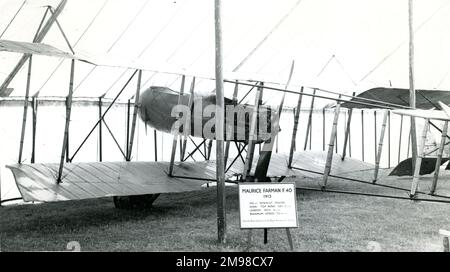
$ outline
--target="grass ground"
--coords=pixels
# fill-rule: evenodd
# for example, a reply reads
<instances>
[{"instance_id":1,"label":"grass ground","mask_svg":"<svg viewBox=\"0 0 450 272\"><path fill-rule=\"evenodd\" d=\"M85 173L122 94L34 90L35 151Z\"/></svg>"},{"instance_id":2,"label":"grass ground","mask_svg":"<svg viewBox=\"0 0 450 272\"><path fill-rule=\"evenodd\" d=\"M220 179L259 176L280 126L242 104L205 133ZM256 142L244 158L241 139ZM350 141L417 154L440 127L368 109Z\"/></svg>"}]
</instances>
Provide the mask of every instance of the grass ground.
<instances>
[{"instance_id":1,"label":"grass ground","mask_svg":"<svg viewBox=\"0 0 450 272\"><path fill-rule=\"evenodd\" d=\"M0 208L1 238L1 251L64 251L70 241L78 241L83 251L247 251L247 231L239 228L238 194L236 188L227 188L227 245L216 244L216 220L215 189L210 188L199 192L161 195L155 202L153 208L146 210L117 210L109 198L66 202L8 206ZM450 228L450 204L421 202L297 190L299 228L291 230L296 251L442 251L442 239L437 232L441 228ZM286 251L289 250L285 230L269 230L269 244L263 245L263 230L255 230L253 234L253 242L248 251Z\"/></svg>"}]
</instances>

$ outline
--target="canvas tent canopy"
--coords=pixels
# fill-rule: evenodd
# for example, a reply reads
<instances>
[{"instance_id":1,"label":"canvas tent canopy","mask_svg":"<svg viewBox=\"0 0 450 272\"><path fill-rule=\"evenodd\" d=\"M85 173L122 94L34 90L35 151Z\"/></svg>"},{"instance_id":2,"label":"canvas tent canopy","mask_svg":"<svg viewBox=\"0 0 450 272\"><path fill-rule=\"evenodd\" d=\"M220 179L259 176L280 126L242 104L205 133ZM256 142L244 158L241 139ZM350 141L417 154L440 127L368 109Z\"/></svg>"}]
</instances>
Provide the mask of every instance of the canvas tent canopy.
<instances>
[{"instance_id":1,"label":"canvas tent canopy","mask_svg":"<svg viewBox=\"0 0 450 272\"><path fill-rule=\"evenodd\" d=\"M21 1L5 0L0 2L0 40L10 44L2 46L23 53L40 52L34 56L30 70L24 64L7 88L0 91L2 105L9 105L9 99L23 100L27 88L34 102L34 106L46 104L39 111L39 119L52 120L48 122L39 122L39 131L61 131L66 115L62 106L58 110L46 98L51 97L64 103L69 90L70 60L66 59L68 54L85 61L75 63L74 86L74 99L90 98L98 104L98 109L80 104L70 117L71 131L83 134L86 128L82 125L97 121L98 110L105 110L105 101L110 101L120 93L123 105L129 104L136 92L136 84L125 85L137 73L136 69L142 69L141 92L151 86L162 86L178 91L184 74L188 85L195 75L195 94L212 94L215 88L214 75L214 15L212 2L205 0L136 0L132 2L121 0L25 0ZM340 94L362 93L370 88L391 87L408 91L408 0L401 1L313 0L252 0L246 1L228 0L223 2L224 77L232 81L225 84L225 95L230 99L234 88L233 79L252 80L249 85L240 87L239 99L252 104L254 95L244 96L255 81L264 81L266 86L284 88L293 60L295 64L289 90L299 91L301 86L306 86L305 91L311 93L316 87L319 93L336 99ZM450 0L414 0L415 60L416 88L430 90L450 90L449 36ZM1 107L6 114L0 115L2 151L8 148L12 139L20 139L11 127L19 123L21 109ZM49 151L50 145L61 146L61 133L49 133L45 135L37 133L37 151L39 163L56 161ZM0 85L8 77L22 55L0 50ZM42 20L50 17L49 5L55 13L62 4L64 8L39 44L29 45L35 39ZM113 131L122 131L128 124L130 113L117 110L109 114L106 121ZM95 137L91 137L84 152L77 156L78 161L88 161L98 157ZM264 104L279 105L280 92L266 90L263 96ZM304 105L318 108L336 101L322 100L310 104L311 96L305 96ZM82 140L72 133L69 153L73 156L77 153L75 144ZM284 106L288 108L296 105L298 95L288 94ZM128 148L128 135L121 134L115 142L121 152L120 143L125 141ZM108 160L122 160L121 155L108 154ZM7 161L17 161L13 151L11 156ZM31 81L27 81L27 74L31 69ZM47 57L52 52L60 57ZM335 92L323 94L322 89ZM325 139L325 124L322 133ZM7 160L1 157L0 164ZM141 139L141 143L150 143Z\"/></svg>"},{"instance_id":2,"label":"canvas tent canopy","mask_svg":"<svg viewBox=\"0 0 450 272\"><path fill-rule=\"evenodd\" d=\"M408 22L407 1L366 1L348 0L339 2L330 0L244 1L231 0L223 3L224 59L224 71L240 73L234 77L262 78L269 82L285 83L288 76L291 60L295 60L295 67L290 88L298 90L300 86L316 87L348 94L359 93L373 87L387 87L408 88ZM123 67L142 65L153 68L143 75L143 88L156 84L177 90L182 73L194 75L214 75L214 38L213 7L209 0L181 0L173 1L149 0L125 1L83 0L79 1L68 1L58 20L77 56L87 58L97 63L114 63L99 67L86 63L76 64L74 97L114 97L134 70ZM447 34L450 29L450 0L415 0L414 4L415 56L416 88L450 90L450 38ZM47 6L58 7L59 0L14 1L5 0L0 3L0 39L31 42ZM31 95L38 93L42 96L67 96L67 79L70 63L41 56L33 60L34 71L31 85ZM20 57L6 52L0 52L0 82L5 79ZM42 42L65 51L69 48L55 24ZM24 81L27 69L23 69L8 87L14 88L10 96L23 96L25 92ZM206 79L196 81L196 91L209 93L214 90L214 81ZM277 93L265 92L265 98L268 102L281 96ZM226 96L231 97L232 85L226 84ZM131 89L125 92L125 98L132 97L135 91ZM122 58L126 65L112 65Z\"/></svg>"}]
</instances>

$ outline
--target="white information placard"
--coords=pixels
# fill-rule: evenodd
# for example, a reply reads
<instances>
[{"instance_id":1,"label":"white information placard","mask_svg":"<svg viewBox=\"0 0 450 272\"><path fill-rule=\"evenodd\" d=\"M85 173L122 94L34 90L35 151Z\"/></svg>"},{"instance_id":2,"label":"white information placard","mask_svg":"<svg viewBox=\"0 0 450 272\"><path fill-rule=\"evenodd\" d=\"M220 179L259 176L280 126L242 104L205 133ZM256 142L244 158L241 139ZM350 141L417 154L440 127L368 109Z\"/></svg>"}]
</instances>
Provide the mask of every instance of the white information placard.
<instances>
[{"instance_id":1,"label":"white information placard","mask_svg":"<svg viewBox=\"0 0 450 272\"><path fill-rule=\"evenodd\" d=\"M296 195L296 188L294 183L258 183L245 183L239 185L240 226L242 228L293 228L298 226L297 218Z\"/></svg>"}]
</instances>

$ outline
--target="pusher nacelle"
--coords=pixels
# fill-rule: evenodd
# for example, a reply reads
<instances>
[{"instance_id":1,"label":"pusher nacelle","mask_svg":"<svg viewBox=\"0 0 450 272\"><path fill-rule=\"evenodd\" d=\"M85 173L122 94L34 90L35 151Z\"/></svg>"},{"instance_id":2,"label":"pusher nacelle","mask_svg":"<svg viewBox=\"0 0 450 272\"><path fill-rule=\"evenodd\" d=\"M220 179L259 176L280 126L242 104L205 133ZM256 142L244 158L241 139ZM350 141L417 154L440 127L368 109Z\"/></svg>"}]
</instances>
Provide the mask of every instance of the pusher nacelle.
<instances>
[{"instance_id":1,"label":"pusher nacelle","mask_svg":"<svg viewBox=\"0 0 450 272\"><path fill-rule=\"evenodd\" d=\"M158 87L152 86L142 93L140 99L140 117L147 124L157 130L173 134L182 134L209 139L216 139L215 130L215 121L216 99L215 95L194 95L191 99L191 94L181 94L166 87ZM225 130L224 140L240 142L245 142L253 140L259 143L270 139L272 131L278 132L277 121L274 119L278 117L275 109L265 105L260 105L258 108L257 125L254 132L250 133L251 116L255 106L246 104L238 104L230 99L225 98Z\"/></svg>"}]
</instances>

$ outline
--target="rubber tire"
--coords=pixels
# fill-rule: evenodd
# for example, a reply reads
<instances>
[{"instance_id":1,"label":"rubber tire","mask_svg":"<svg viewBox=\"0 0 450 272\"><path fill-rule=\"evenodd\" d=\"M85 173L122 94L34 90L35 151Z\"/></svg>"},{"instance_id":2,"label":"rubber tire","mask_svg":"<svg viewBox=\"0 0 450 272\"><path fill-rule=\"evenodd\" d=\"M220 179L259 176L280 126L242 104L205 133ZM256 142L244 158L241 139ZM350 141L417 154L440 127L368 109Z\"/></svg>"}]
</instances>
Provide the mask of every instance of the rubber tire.
<instances>
[{"instance_id":1,"label":"rubber tire","mask_svg":"<svg viewBox=\"0 0 450 272\"><path fill-rule=\"evenodd\" d=\"M132 209L134 208L143 209L152 207L153 202L154 202L159 195L160 194L147 194L145 195L121 196L114 196L113 199L114 204L116 208L121 209Z\"/></svg>"}]
</instances>

